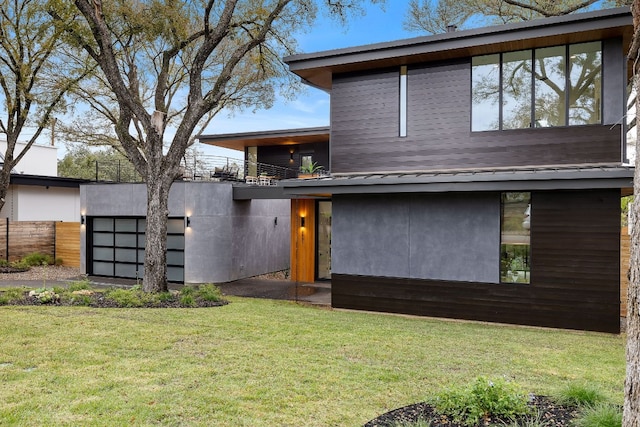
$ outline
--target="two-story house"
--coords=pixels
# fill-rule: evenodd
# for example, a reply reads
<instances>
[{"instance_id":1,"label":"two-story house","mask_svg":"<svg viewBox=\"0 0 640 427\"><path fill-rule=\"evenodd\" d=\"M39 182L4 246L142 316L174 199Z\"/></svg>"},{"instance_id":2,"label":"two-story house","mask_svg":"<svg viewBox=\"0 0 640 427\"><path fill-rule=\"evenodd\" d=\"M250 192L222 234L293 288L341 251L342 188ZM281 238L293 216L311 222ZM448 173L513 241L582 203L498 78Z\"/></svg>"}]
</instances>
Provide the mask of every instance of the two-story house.
<instances>
[{"instance_id":1,"label":"two-story house","mask_svg":"<svg viewBox=\"0 0 640 427\"><path fill-rule=\"evenodd\" d=\"M627 7L288 57L286 63L304 81L331 93L331 115L329 161L330 177L316 180L291 180L280 183L287 197L314 197L330 199L330 273L334 307L556 327L618 332L620 307L620 197L632 192L633 168L628 166L625 134L627 87L630 77L626 54L632 32L632 17ZM323 234L315 225L321 214L317 203L313 209L292 210L292 234Z\"/></svg>"},{"instance_id":2,"label":"two-story house","mask_svg":"<svg viewBox=\"0 0 640 427\"><path fill-rule=\"evenodd\" d=\"M178 183L172 191L170 213L178 229L179 280L187 282L232 279L290 264L292 281L331 280L333 307L554 327L616 332L620 330L620 197L632 193L633 170L627 159L627 90L631 75L626 55L633 29L629 8L620 8L288 57L289 69L309 84L331 93L330 128L201 136L201 142L244 151L244 174L233 173L235 181ZM118 236L131 226L130 234L144 239L143 186L126 187L84 186L81 206L88 218L85 267L88 273L108 275L138 275L141 259L135 244L118 247ZM318 163L330 174L312 179L290 178L300 169ZM212 176L224 176L230 171L216 170ZM110 258L99 258L102 248Z\"/></svg>"}]
</instances>

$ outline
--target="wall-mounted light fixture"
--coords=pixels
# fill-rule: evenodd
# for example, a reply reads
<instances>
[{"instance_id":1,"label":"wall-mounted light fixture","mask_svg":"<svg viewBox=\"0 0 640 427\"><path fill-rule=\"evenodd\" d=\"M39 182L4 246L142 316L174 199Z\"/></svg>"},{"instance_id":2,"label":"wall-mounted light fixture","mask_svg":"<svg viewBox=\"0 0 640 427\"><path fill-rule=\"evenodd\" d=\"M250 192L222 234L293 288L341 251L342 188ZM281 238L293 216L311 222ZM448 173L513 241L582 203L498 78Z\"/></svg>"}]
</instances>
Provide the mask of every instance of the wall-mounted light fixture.
<instances>
[{"instance_id":1,"label":"wall-mounted light fixture","mask_svg":"<svg viewBox=\"0 0 640 427\"><path fill-rule=\"evenodd\" d=\"M81 225L85 225L85 221L86 221L85 215L80 214L82 215L81 216L80 221Z\"/></svg>"},{"instance_id":2,"label":"wall-mounted light fixture","mask_svg":"<svg viewBox=\"0 0 640 427\"><path fill-rule=\"evenodd\" d=\"M290 149L290 158L289 162L292 163L294 162L294 149Z\"/></svg>"},{"instance_id":3,"label":"wall-mounted light fixture","mask_svg":"<svg viewBox=\"0 0 640 427\"><path fill-rule=\"evenodd\" d=\"M306 217L302 216L300 218L300 226L301 228L305 228L305 218Z\"/></svg>"},{"instance_id":4,"label":"wall-mounted light fixture","mask_svg":"<svg viewBox=\"0 0 640 427\"><path fill-rule=\"evenodd\" d=\"M274 220L274 226L277 226L278 222L278 217L275 217Z\"/></svg>"},{"instance_id":5,"label":"wall-mounted light fixture","mask_svg":"<svg viewBox=\"0 0 640 427\"><path fill-rule=\"evenodd\" d=\"M186 216L185 219L185 226L186 228L190 228L191 224L190 216Z\"/></svg>"}]
</instances>

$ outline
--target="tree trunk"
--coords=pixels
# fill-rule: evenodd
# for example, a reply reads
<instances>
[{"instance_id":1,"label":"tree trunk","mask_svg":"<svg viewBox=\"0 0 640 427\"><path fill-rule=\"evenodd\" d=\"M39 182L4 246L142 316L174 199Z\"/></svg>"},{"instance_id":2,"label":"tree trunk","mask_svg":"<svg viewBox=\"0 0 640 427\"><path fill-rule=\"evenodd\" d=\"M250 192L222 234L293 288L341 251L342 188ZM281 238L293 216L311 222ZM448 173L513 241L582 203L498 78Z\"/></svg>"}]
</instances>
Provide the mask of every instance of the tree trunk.
<instances>
[{"instance_id":1,"label":"tree trunk","mask_svg":"<svg viewBox=\"0 0 640 427\"><path fill-rule=\"evenodd\" d=\"M640 177L640 151L638 142L640 138L640 126L636 124L636 152L634 182L634 199L630 221L631 233L630 264L630 276L627 303L628 307L626 320L627 326L626 367L625 396L622 427L640 427L640 303L639 299L640 287ZM637 92L640 87L640 75L636 72L634 76L634 86ZM636 96L636 112L640 111L640 97Z\"/></svg>"},{"instance_id":2,"label":"tree trunk","mask_svg":"<svg viewBox=\"0 0 640 427\"><path fill-rule=\"evenodd\" d=\"M167 184L162 176L148 174L146 181L147 193L147 214L146 223L145 262L143 282L143 291L148 292L165 292L168 290L167 281L167 269L166 260L168 208L168 196L171 183Z\"/></svg>"}]
</instances>

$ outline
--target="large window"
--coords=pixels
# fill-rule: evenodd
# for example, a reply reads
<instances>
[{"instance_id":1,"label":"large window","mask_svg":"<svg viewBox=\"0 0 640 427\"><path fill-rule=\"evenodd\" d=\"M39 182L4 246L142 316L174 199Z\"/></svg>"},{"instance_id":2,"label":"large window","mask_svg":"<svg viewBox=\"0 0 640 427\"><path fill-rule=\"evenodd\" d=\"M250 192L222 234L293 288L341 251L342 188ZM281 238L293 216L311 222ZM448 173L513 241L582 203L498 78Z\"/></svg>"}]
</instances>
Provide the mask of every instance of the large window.
<instances>
[{"instance_id":1,"label":"large window","mask_svg":"<svg viewBox=\"0 0 640 427\"><path fill-rule=\"evenodd\" d=\"M594 124L601 123L601 81L602 75L601 42L591 42L578 44L550 47L480 56L472 58L472 116L471 125L472 131L479 131Z\"/></svg>"},{"instance_id":2,"label":"large window","mask_svg":"<svg viewBox=\"0 0 640 427\"><path fill-rule=\"evenodd\" d=\"M531 215L531 194L527 192L507 192L502 194L501 205L501 252L500 273L501 283L530 283L530 237Z\"/></svg>"}]
</instances>

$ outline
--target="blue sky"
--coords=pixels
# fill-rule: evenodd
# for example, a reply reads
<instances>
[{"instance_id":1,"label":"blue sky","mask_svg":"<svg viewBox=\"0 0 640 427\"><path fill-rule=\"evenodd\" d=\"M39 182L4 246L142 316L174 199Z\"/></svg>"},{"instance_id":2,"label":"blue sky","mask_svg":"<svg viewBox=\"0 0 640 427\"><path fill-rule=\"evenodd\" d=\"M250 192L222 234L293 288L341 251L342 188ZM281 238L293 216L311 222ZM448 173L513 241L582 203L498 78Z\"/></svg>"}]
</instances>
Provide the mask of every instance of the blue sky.
<instances>
[{"instance_id":1,"label":"blue sky","mask_svg":"<svg viewBox=\"0 0 640 427\"><path fill-rule=\"evenodd\" d=\"M305 33L300 34L297 38L301 53L309 53L414 37L420 35L403 30L403 24L407 8L406 2L399 0L387 0L384 10L378 5L366 5L366 15L353 17L345 27L328 18L320 16L316 24ZM230 117L223 112L216 117L206 129L205 134L217 134L325 126L329 125L329 95L321 90L309 87L293 101L278 99L270 110L247 111ZM208 154L232 155L221 152L211 152L207 149Z\"/></svg>"}]
</instances>

